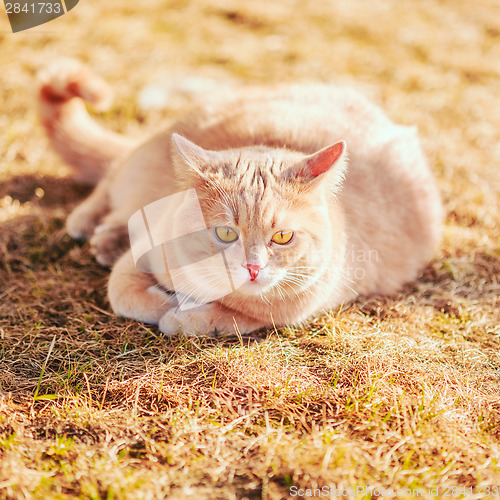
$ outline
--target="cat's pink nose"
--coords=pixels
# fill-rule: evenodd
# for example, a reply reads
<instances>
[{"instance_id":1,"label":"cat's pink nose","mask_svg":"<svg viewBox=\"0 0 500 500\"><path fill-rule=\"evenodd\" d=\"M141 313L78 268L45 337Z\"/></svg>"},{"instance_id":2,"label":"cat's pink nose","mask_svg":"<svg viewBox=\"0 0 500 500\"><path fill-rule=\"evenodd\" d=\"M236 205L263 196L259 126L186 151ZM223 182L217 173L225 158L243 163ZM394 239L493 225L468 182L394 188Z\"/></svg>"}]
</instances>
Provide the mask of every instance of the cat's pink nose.
<instances>
[{"instance_id":1,"label":"cat's pink nose","mask_svg":"<svg viewBox=\"0 0 500 500\"><path fill-rule=\"evenodd\" d=\"M251 281L255 281L259 273L262 268L258 265L254 264L246 264L246 268L248 269L250 275Z\"/></svg>"}]
</instances>

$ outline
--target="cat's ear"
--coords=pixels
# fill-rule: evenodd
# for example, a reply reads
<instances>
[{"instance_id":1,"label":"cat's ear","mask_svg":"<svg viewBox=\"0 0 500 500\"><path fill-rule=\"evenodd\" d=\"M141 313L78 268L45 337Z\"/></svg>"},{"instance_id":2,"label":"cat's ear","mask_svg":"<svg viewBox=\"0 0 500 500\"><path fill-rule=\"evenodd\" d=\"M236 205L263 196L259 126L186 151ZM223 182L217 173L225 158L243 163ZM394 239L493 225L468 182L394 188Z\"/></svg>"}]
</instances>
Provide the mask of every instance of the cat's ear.
<instances>
[{"instance_id":1,"label":"cat's ear","mask_svg":"<svg viewBox=\"0 0 500 500\"><path fill-rule=\"evenodd\" d=\"M189 167L203 177L205 167L213 163L217 153L213 151L206 150L178 134L174 133L172 136L172 141L175 147L182 159Z\"/></svg>"},{"instance_id":2,"label":"cat's ear","mask_svg":"<svg viewBox=\"0 0 500 500\"><path fill-rule=\"evenodd\" d=\"M312 186L319 184L324 179L334 186L339 187L344 179L347 167L346 158L346 144L343 140L332 145L326 147L311 155L307 156L297 164L284 172L290 180L294 179L305 183Z\"/></svg>"}]
</instances>

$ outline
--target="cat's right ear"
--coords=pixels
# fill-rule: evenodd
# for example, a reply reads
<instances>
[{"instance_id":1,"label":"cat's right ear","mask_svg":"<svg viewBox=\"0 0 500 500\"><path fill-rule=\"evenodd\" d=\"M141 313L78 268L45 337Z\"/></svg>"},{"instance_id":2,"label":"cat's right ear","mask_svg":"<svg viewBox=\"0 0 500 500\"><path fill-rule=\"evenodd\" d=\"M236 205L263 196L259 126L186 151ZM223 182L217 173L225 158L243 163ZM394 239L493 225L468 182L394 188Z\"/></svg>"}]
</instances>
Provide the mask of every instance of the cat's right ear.
<instances>
[{"instance_id":1,"label":"cat's right ear","mask_svg":"<svg viewBox=\"0 0 500 500\"><path fill-rule=\"evenodd\" d=\"M216 153L213 151L209 151L202 148L179 134L174 133L172 136L172 141L177 151L185 164L190 167L191 170L197 173L201 176L204 176L204 168L214 162Z\"/></svg>"},{"instance_id":2,"label":"cat's right ear","mask_svg":"<svg viewBox=\"0 0 500 500\"><path fill-rule=\"evenodd\" d=\"M328 179L330 185L336 190L340 187L344 179L347 169L346 144L343 140L326 147L311 155L307 156L300 162L284 172L287 179L299 181L308 187L306 188L317 186L324 180Z\"/></svg>"}]
</instances>

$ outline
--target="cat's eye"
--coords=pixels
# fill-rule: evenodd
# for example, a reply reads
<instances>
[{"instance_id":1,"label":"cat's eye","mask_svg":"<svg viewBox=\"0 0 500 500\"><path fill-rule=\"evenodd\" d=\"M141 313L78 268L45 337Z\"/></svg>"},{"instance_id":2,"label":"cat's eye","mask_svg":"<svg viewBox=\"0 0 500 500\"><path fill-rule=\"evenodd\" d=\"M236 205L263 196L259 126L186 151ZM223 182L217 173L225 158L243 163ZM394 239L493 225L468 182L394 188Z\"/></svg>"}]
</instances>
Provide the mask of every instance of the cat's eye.
<instances>
[{"instance_id":1,"label":"cat's eye","mask_svg":"<svg viewBox=\"0 0 500 500\"><path fill-rule=\"evenodd\" d=\"M286 231L279 231L274 234L271 239L273 242L278 244L283 245L290 243L294 235L293 231L288 230Z\"/></svg>"},{"instance_id":2,"label":"cat's eye","mask_svg":"<svg viewBox=\"0 0 500 500\"><path fill-rule=\"evenodd\" d=\"M221 242L226 243L230 243L236 241L238 238L238 234L233 228L226 226L219 226L215 227L215 233L217 237Z\"/></svg>"}]
</instances>

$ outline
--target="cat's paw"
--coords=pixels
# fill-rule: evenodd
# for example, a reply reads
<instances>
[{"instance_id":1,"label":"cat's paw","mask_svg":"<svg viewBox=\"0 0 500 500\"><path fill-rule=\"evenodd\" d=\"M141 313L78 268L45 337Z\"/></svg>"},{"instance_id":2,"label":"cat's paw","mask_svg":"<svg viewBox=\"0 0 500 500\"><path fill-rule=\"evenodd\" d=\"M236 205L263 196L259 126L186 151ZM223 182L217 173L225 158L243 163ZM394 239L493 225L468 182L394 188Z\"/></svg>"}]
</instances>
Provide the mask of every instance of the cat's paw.
<instances>
[{"instance_id":1,"label":"cat's paw","mask_svg":"<svg viewBox=\"0 0 500 500\"><path fill-rule=\"evenodd\" d=\"M76 240L86 240L90 238L98 224L99 219L102 214L97 214L93 208L84 203L76 207L66 220L66 230L70 237Z\"/></svg>"},{"instance_id":2,"label":"cat's paw","mask_svg":"<svg viewBox=\"0 0 500 500\"><path fill-rule=\"evenodd\" d=\"M169 335L174 335L181 332L189 336L207 336L215 330L218 332L232 334L236 333L243 334L247 334L264 326L264 323L239 315L234 311L225 308L216 302L201 305L192 309L183 311L178 308L173 308L169 310L163 315L158 324L160 331Z\"/></svg>"},{"instance_id":3,"label":"cat's paw","mask_svg":"<svg viewBox=\"0 0 500 500\"><path fill-rule=\"evenodd\" d=\"M90 250L98 263L104 266L111 266L123 253L129 244L129 238L127 226L121 225L102 224L97 226L90 240Z\"/></svg>"},{"instance_id":4,"label":"cat's paw","mask_svg":"<svg viewBox=\"0 0 500 500\"><path fill-rule=\"evenodd\" d=\"M153 285L145 289L134 289L134 287L117 288L116 281L112 284L108 294L110 303L115 314L147 323L154 324L158 324L163 316L176 305L176 301L172 297L172 295Z\"/></svg>"},{"instance_id":5,"label":"cat's paw","mask_svg":"<svg viewBox=\"0 0 500 500\"><path fill-rule=\"evenodd\" d=\"M168 335L175 335L181 332L188 336L205 336L215 329L214 320L214 304L206 304L195 308L183 311L178 308L173 308L169 310L163 315L158 324L160 331Z\"/></svg>"}]
</instances>

